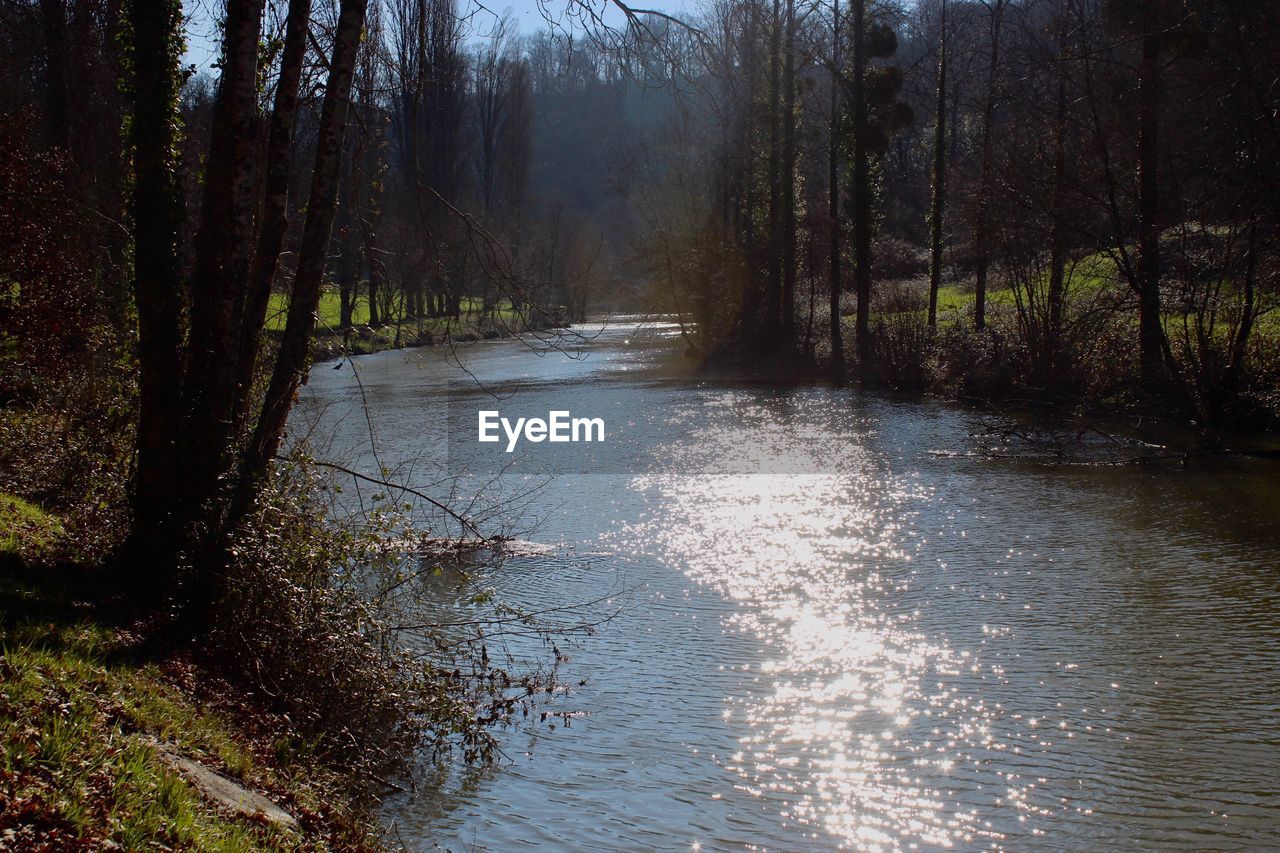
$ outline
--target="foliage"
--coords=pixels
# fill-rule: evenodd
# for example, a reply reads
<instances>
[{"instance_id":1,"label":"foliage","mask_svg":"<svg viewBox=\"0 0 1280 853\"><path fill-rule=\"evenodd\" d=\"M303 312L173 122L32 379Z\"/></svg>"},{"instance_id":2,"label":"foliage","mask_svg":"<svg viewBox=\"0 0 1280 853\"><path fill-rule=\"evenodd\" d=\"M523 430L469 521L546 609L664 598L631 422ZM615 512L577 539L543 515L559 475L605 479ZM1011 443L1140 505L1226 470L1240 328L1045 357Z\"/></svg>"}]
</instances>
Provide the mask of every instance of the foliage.
<instances>
[{"instance_id":1,"label":"foliage","mask_svg":"<svg viewBox=\"0 0 1280 853\"><path fill-rule=\"evenodd\" d=\"M363 775L404 768L421 751L438 757L457 750L466 761L493 760L497 743L490 728L518 712L528 712L534 697L552 684L552 677L513 673L514 661L491 659L483 629L502 618L485 618L481 609L461 634L442 625L423 624L424 595L435 582L467 583L465 575L439 579L445 573L419 554L430 538L414 530L409 504L391 503L383 493L372 510L342 521L332 505L333 485L299 452L279 468L232 548L231 577L206 646L229 676L243 680L290 718L300 735L313 741L314 754ZM474 604L489 604L487 596L477 592L468 599Z\"/></svg>"},{"instance_id":2,"label":"foliage","mask_svg":"<svg viewBox=\"0 0 1280 853\"><path fill-rule=\"evenodd\" d=\"M127 494L129 479L133 418L133 389L124 368L113 366L102 371L82 363L67 367L62 375L45 375L28 382L27 401L0 409L0 487L58 511L69 534L57 544L61 555L75 561L102 562L124 538L129 520ZM13 375L0 368L0 377Z\"/></svg>"},{"instance_id":3,"label":"foliage","mask_svg":"<svg viewBox=\"0 0 1280 853\"><path fill-rule=\"evenodd\" d=\"M194 850L313 850L370 848L378 843L374 826L341 779L302 753L281 753L274 747L287 730L283 723L236 704L234 689L216 682L181 657L144 658L137 634L110 627L102 612L68 592L86 587L77 571L40 562L41 556L54 551L61 524L38 508L7 495L0 495L6 534L0 546L0 840L13 849L41 850L163 847ZM195 759L276 799L301 821L302 834L221 814L165 762L156 745L162 741L167 749Z\"/></svg>"},{"instance_id":4,"label":"foliage","mask_svg":"<svg viewBox=\"0 0 1280 853\"><path fill-rule=\"evenodd\" d=\"M6 343L5 374L0 394L21 394L25 385L43 376L63 371L69 362L82 358L90 345L101 296L84 242L92 232L86 227L70 176L71 165L60 151L41 151L29 137L34 115L28 112L0 115L0 242L0 342Z\"/></svg>"},{"instance_id":5,"label":"foliage","mask_svg":"<svg viewBox=\"0 0 1280 853\"><path fill-rule=\"evenodd\" d=\"M927 304L921 292L909 283L897 282L886 282L874 292L872 335L872 353L876 372L874 378L894 388L919 390L927 387L930 383L929 360L931 331L927 325L925 310Z\"/></svg>"}]
</instances>

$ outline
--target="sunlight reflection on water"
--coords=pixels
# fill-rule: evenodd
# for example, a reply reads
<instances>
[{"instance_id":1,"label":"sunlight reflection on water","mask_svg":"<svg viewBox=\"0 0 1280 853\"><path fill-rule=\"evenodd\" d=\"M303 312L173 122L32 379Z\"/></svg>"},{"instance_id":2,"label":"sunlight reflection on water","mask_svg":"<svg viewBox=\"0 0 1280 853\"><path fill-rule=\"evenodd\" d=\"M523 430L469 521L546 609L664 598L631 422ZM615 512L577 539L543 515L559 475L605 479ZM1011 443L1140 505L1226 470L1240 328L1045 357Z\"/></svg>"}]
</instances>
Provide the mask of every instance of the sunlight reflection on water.
<instances>
[{"instance_id":1,"label":"sunlight reflection on water","mask_svg":"<svg viewBox=\"0 0 1280 853\"><path fill-rule=\"evenodd\" d=\"M388 800L387 814L410 847L511 849L520 845L616 849L807 849L1219 847L1280 847L1280 625L1280 541L1270 469L1253 466L1166 470L1055 467L983 458L973 452L974 418L955 407L828 389L620 379L616 366L644 362L632 349L615 358L607 349L580 363L541 362L557 381L513 394L585 413L608 403L642 430L626 469L556 478L537 498L545 521L533 538L556 545L486 578L506 601L534 610L633 589L618 617L574 648L563 677L575 688L550 709L588 712L566 732L534 721L502 735L510 761L500 767L462 772L436 790ZM366 397L374 401L387 461L409 460L423 440L423 413L456 386L451 374L391 355L369 358L363 390L350 387L345 372L319 370L308 392L339 414ZM472 367L498 378L532 370L519 345L477 347ZM359 443L363 418L330 418L338 445Z\"/></svg>"},{"instance_id":2,"label":"sunlight reflection on water","mask_svg":"<svg viewBox=\"0 0 1280 853\"><path fill-rule=\"evenodd\" d=\"M710 447L720 469L770 469L770 459L783 471L836 469L832 474L730 474L690 477L680 451L657 473L635 478L631 485L663 508L661 518L628 527L618 541L681 566L691 578L751 607L737 611L729 621L765 642L768 658L759 669L774 687L760 699L726 696L726 717L746 724L739 751L725 760L741 791L785 801L783 816L860 847L892 846L911 839L942 846L996 834L978 825L976 810L953 810L940 787L962 748L986 737L989 709L968 712L946 707L947 690L935 678L954 672L961 658L912 629L911 620L889 616L877 606L879 594L910 564L909 502L929 499L928 491L869 465L846 441L814 428L809 420L768 421L757 412L748 428L698 430L684 450L702 455Z\"/></svg>"}]
</instances>

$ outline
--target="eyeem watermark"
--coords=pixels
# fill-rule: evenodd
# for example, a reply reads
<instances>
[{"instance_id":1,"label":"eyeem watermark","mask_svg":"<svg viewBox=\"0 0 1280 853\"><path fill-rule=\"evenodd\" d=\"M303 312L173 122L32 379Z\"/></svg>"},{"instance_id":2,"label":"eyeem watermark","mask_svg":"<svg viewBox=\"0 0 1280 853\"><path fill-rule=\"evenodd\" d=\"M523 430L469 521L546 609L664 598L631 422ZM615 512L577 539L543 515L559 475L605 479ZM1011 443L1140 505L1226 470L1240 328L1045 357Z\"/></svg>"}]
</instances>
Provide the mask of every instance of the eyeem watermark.
<instances>
[{"instance_id":1,"label":"eyeem watermark","mask_svg":"<svg viewBox=\"0 0 1280 853\"><path fill-rule=\"evenodd\" d=\"M495 410L480 410L478 414L478 441L484 443L500 443L499 427L507 439L506 452L511 454L521 439L534 443L546 441L554 443L605 441L605 426L603 418L574 418L568 410L549 411L547 419L520 417L513 423Z\"/></svg>"}]
</instances>

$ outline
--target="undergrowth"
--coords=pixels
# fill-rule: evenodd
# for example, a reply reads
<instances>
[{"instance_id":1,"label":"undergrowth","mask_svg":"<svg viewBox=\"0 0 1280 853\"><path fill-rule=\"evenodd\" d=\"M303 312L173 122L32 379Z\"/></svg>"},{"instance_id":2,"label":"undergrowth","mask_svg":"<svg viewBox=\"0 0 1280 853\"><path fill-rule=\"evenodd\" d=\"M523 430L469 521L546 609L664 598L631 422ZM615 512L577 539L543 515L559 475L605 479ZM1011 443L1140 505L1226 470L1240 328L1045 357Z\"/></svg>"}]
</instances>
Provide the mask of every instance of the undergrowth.
<instances>
[{"instance_id":1,"label":"undergrowth","mask_svg":"<svg viewBox=\"0 0 1280 853\"><path fill-rule=\"evenodd\" d=\"M101 607L76 593L95 586L82 570L53 561L62 524L31 504L3 494L0 498L0 848L20 850L106 849L275 850L371 849L379 845L378 829L343 776L312 757L291 733L288 721L260 712L252 698L219 680L187 656L151 654L138 631L117 625ZM184 755L271 797L298 819L300 833L220 812L164 760L161 744L166 751Z\"/></svg>"}]
</instances>

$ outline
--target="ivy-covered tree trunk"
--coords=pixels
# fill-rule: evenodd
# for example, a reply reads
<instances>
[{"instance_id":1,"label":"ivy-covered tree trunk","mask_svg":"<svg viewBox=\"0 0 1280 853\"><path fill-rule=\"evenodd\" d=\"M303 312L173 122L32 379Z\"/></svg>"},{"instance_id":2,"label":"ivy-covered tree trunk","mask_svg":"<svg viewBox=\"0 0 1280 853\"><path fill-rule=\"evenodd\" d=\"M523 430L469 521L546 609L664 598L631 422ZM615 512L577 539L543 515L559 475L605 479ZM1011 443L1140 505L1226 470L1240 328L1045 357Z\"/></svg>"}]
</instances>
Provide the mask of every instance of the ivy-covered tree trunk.
<instances>
[{"instance_id":1,"label":"ivy-covered tree trunk","mask_svg":"<svg viewBox=\"0 0 1280 853\"><path fill-rule=\"evenodd\" d=\"M177 254L181 206L177 175L176 152L179 136L177 106L181 83L179 65L182 49L182 10L180 0L130 0L126 7L128 82L131 98L129 141L132 148L134 175L130 208L134 240L134 295L138 319L139 411L133 491L134 531L125 551L126 567L139 577L138 588L158 594L173 582L173 564L164 560L176 552L178 534L171 515L178 471L177 448L181 379L180 267Z\"/></svg>"},{"instance_id":2,"label":"ivy-covered tree trunk","mask_svg":"<svg viewBox=\"0 0 1280 853\"><path fill-rule=\"evenodd\" d=\"M205 182L192 295L190 336L184 348L177 241L180 208L175 174L181 14L180 3L133 0L127 7L133 97L135 292L139 318L140 416L134 501L136 513L130 556L163 582L144 587L160 595L169 590L184 556L194 564L184 596L193 625L201 626L223 578L228 538L250 507L279 446L296 388L304 372L335 211L347 105L368 0L343 1L321 116L314 174L287 326L263 410L254 416L249 395L268 301L287 225L289 170L293 162L292 132L307 41L310 0L290 0L281 70L266 147L266 173L259 175L258 69L262 0L234 0L228 5L224 33L223 66ZM252 441L247 452L239 451L241 433L253 423Z\"/></svg>"},{"instance_id":3,"label":"ivy-covered tree trunk","mask_svg":"<svg viewBox=\"0 0 1280 853\"><path fill-rule=\"evenodd\" d=\"M188 365L184 385L184 413L179 450L184 469L178 510L180 522L208 530L218 526L203 514L221 512L216 498L233 454L231 429L237 421L239 340L256 233L254 216L257 202L257 170L258 58L264 0L229 0L226 13L221 74L214 107L213 130L205 175L200 227L196 239L196 265L192 281ZM204 535L192 532L194 545Z\"/></svg>"}]
</instances>

